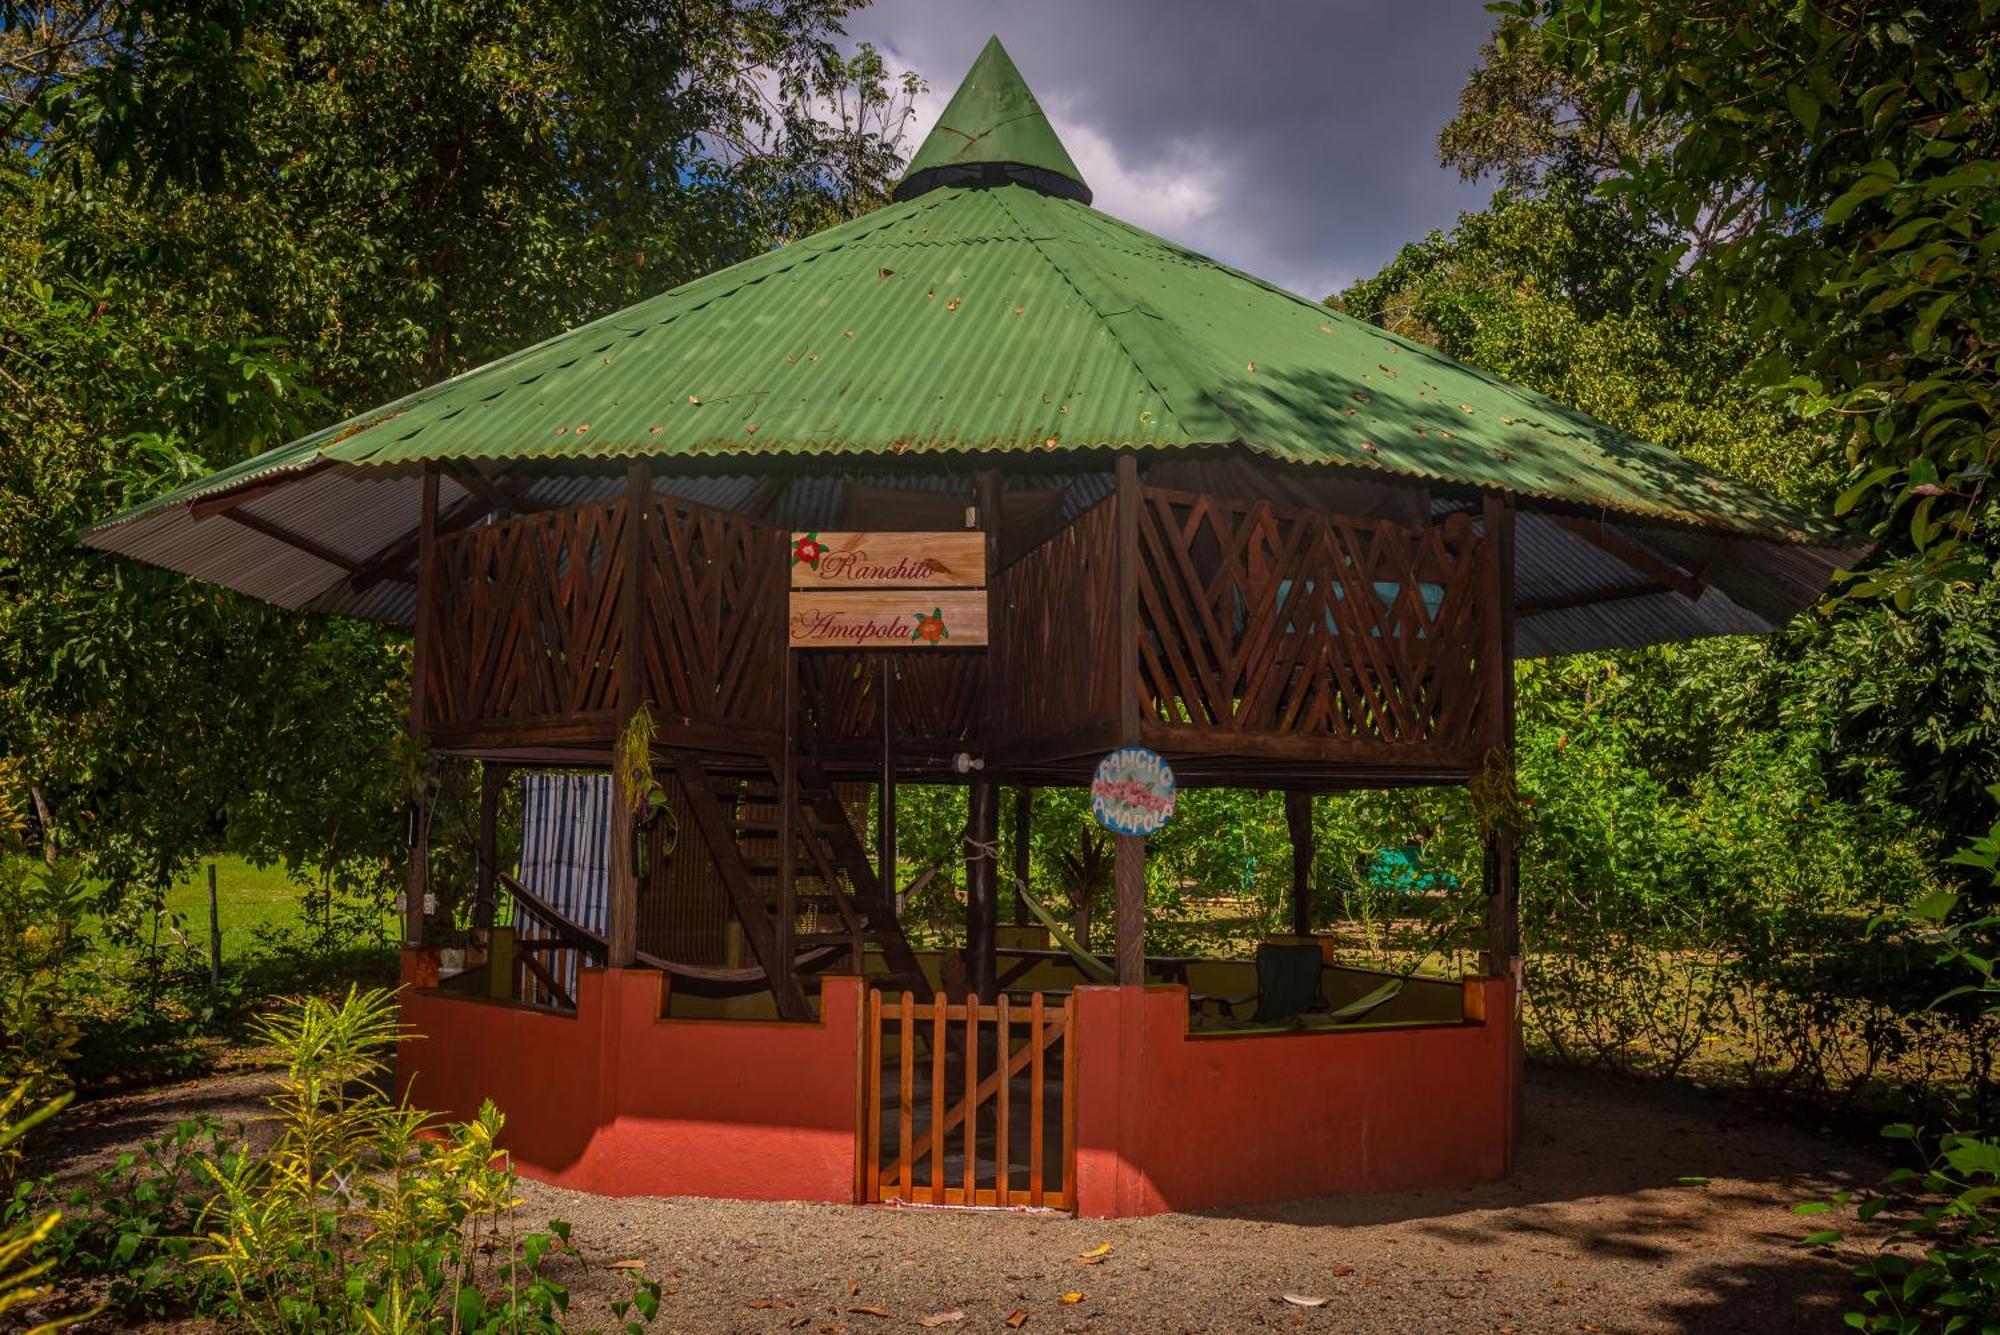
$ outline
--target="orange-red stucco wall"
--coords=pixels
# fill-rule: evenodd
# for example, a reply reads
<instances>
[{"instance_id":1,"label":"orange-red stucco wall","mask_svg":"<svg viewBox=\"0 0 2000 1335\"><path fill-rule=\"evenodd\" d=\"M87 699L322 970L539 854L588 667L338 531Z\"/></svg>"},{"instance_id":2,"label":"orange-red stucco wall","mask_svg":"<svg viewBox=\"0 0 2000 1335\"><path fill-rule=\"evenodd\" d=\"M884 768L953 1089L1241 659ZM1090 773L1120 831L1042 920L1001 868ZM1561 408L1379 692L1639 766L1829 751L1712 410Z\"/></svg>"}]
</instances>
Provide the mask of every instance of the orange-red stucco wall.
<instances>
[{"instance_id":1,"label":"orange-red stucco wall","mask_svg":"<svg viewBox=\"0 0 2000 1335\"><path fill-rule=\"evenodd\" d=\"M1080 1215L1114 1217L1330 1195L1460 1184L1504 1177L1511 1159L1516 1061L1510 987L1504 978L1468 981L1467 1014L1492 1022L1252 1036L1188 1037L1184 988L1078 988L1077 1186Z\"/></svg>"},{"instance_id":2,"label":"orange-red stucco wall","mask_svg":"<svg viewBox=\"0 0 2000 1335\"><path fill-rule=\"evenodd\" d=\"M399 1053L398 1080L413 1104L459 1119L470 1117L490 1097L507 1118L502 1143L528 1177L608 1195L678 1195L847 1202L855 1199L862 995L858 979L827 979L817 1024L661 1020L663 975L639 970L590 970L582 974L574 1017L413 987L403 995L403 1019L412 1032Z\"/></svg>"}]
</instances>

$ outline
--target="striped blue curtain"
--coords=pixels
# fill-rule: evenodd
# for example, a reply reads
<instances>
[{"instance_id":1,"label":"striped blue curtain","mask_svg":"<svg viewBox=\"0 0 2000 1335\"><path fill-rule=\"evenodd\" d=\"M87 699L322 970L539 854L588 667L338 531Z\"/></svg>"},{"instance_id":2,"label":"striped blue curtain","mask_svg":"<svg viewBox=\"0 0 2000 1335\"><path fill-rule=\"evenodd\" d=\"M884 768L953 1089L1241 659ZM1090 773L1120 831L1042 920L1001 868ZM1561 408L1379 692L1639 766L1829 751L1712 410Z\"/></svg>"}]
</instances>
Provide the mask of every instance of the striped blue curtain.
<instances>
[{"instance_id":1,"label":"striped blue curtain","mask_svg":"<svg viewBox=\"0 0 2000 1335\"><path fill-rule=\"evenodd\" d=\"M530 773L523 776L523 837L518 879L569 920L600 935L606 933L608 918L606 891L611 783L608 775Z\"/></svg>"}]
</instances>

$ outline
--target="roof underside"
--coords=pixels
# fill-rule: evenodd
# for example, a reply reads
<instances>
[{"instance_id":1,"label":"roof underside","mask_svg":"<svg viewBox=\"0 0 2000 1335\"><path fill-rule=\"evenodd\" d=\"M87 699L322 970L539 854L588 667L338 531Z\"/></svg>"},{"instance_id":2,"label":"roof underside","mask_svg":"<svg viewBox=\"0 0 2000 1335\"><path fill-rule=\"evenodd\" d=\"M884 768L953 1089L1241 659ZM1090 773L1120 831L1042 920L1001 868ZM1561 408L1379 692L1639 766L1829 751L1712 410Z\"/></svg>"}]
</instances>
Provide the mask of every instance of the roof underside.
<instances>
[{"instance_id":1,"label":"roof underside","mask_svg":"<svg viewBox=\"0 0 2000 1335\"><path fill-rule=\"evenodd\" d=\"M1580 534L1573 514L1526 509L1517 522L1518 652L1528 657L1772 630L1815 600L1848 555L1826 546L1761 541L1707 529L1613 522L1585 525L1674 568L1707 573L1694 593L1666 588L1629 559ZM414 615L413 586L404 579L356 579L386 552L411 549L422 489L417 469L327 468L247 501L237 509L259 527L196 515L188 505L165 508L93 536L95 545L144 558L291 608L406 622ZM965 469L797 470L776 485L767 473L718 471L655 479L657 491L726 510L758 510L769 522L796 529L886 526L881 509L862 514L861 494L930 528L956 524L972 492ZM623 476L599 472L515 474L514 497L524 507L576 504L620 495ZM1046 496L1069 518L1110 492L1111 473L1105 469L1013 476L1010 496ZM440 510L481 504L469 487L448 474L441 482ZM312 533L325 552L309 553L270 533ZM1434 511L1462 504L1464 498L1431 492L1426 503ZM1175 485L1202 486L1201 478L1181 473ZM882 499L892 493L908 494L904 504ZM1168 472L1201 466L1161 464Z\"/></svg>"}]
</instances>

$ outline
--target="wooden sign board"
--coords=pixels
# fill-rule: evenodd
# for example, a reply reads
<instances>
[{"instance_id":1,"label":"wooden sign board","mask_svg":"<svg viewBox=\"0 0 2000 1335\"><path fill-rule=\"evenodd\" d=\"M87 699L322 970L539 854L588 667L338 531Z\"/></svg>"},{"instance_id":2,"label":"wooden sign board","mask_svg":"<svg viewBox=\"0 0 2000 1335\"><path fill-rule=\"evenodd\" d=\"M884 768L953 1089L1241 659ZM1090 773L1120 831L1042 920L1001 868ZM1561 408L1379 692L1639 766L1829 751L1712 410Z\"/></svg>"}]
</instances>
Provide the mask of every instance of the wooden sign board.
<instances>
[{"instance_id":1,"label":"wooden sign board","mask_svg":"<svg viewBox=\"0 0 2000 1335\"><path fill-rule=\"evenodd\" d=\"M793 591L790 602L789 644L794 649L938 649L980 647L987 645L987 593L983 590L966 590L882 592L840 590L824 592Z\"/></svg>"},{"instance_id":2,"label":"wooden sign board","mask_svg":"<svg viewBox=\"0 0 2000 1335\"><path fill-rule=\"evenodd\" d=\"M798 589L980 588L986 584L986 533L976 530L932 532L793 532L789 562L791 586Z\"/></svg>"}]
</instances>

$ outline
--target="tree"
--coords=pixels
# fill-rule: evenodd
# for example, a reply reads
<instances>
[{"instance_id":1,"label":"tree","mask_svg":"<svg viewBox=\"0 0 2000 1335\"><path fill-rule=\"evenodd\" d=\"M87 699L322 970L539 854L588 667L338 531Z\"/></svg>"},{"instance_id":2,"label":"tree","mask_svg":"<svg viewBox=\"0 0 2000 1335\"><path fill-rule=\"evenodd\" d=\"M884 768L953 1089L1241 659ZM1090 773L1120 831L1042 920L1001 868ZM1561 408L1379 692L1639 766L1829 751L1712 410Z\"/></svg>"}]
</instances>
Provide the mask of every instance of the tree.
<instances>
[{"instance_id":1,"label":"tree","mask_svg":"<svg viewBox=\"0 0 2000 1335\"><path fill-rule=\"evenodd\" d=\"M0 487L0 728L47 825L115 882L158 885L222 839L313 873L382 878L402 841L407 642L395 631L292 614L79 548L75 528L189 477L758 251L886 197L912 88L892 89L872 52L846 59L834 45L845 0L705 0L671 7L631 0L582 7L541 0L384 6L356 0L217 0L195 7L136 0L75 1L0 11L0 108L9 134L0 156Z\"/></svg>"},{"instance_id":2,"label":"tree","mask_svg":"<svg viewBox=\"0 0 2000 1335\"><path fill-rule=\"evenodd\" d=\"M1906 606L1928 582L1977 577L1984 563L1967 549L1993 505L1987 485L2000 451L2000 97L2000 2L1969 0L1926 6L1719 0L1665 6L1644 0L1518 0L1504 7L1496 54L1550 69L1588 127L1623 144L1616 163L1600 171L1601 186L1657 234L1679 243L1706 239L1693 253L1720 303L1741 305L1775 345L1767 377L1802 415L1835 423L1845 448L1848 484L1836 507L1894 546L1853 589ZM1665 258L1663 280L1682 259L1678 253Z\"/></svg>"}]
</instances>

